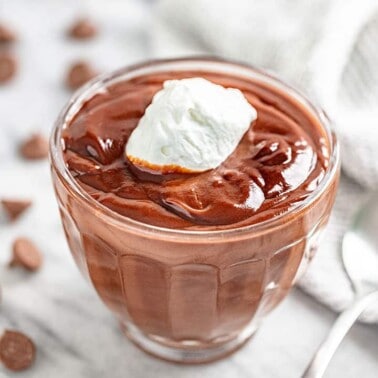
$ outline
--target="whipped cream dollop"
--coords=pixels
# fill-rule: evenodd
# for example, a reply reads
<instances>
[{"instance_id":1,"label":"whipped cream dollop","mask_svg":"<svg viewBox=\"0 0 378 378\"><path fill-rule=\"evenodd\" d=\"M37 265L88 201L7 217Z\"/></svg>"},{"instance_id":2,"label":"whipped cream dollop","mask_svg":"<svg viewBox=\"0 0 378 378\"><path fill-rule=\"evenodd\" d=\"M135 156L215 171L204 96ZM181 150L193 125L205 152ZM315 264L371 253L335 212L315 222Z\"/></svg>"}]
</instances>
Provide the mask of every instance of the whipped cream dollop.
<instances>
[{"instance_id":1,"label":"whipped cream dollop","mask_svg":"<svg viewBox=\"0 0 378 378\"><path fill-rule=\"evenodd\" d=\"M146 109L145 113L130 136L125 148L125 153L130 162L137 166L164 173L185 172L201 172L215 168L221 164L235 149L252 122L257 118L256 109L249 103L240 90L221 86L202 78L188 78L186 79L165 81L162 89L155 94L151 103Z\"/></svg>"}]
</instances>

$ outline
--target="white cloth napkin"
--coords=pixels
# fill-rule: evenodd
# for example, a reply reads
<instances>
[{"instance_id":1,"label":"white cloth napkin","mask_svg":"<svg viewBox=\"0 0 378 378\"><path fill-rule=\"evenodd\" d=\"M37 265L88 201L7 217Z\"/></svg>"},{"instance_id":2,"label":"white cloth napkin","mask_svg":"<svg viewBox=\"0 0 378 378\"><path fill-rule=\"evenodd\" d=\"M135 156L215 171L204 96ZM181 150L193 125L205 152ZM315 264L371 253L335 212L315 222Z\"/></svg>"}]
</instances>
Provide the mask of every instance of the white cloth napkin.
<instances>
[{"instance_id":1,"label":"white cloth napkin","mask_svg":"<svg viewBox=\"0 0 378 378\"><path fill-rule=\"evenodd\" d=\"M319 251L308 271L299 283L300 287L318 300L336 311L341 311L350 304L354 296L350 283L342 267L340 252L342 236L350 223L354 213L366 196L369 190L373 190L378 184L378 0L319 0L315 1L291 0L192 0L188 1L162 0L157 3L154 25L151 29L155 57L162 57L199 54L212 54L247 62L276 72L282 77L302 89L323 106L333 121L341 144L343 176L333 215ZM363 321L378 322L378 305L365 311Z\"/></svg>"}]
</instances>

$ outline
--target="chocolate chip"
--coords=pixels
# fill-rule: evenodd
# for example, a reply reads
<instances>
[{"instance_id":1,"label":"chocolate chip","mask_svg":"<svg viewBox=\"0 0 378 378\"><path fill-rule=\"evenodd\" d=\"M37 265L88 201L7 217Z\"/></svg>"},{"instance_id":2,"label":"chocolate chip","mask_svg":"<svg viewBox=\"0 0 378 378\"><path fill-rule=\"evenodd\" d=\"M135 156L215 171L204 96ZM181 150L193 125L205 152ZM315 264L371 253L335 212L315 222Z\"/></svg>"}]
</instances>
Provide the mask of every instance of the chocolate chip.
<instances>
[{"instance_id":1,"label":"chocolate chip","mask_svg":"<svg viewBox=\"0 0 378 378\"><path fill-rule=\"evenodd\" d=\"M9 330L5 330L4 334L0 337L0 360L4 365L7 369L14 371L20 371L26 369L32 365L35 359L36 353L36 348L32 340L24 334L20 332Z\"/></svg>"},{"instance_id":2,"label":"chocolate chip","mask_svg":"<svg viewBox=\"0 0 378 378\"><path fill-rule=\"evenodd\" d=\"M94 37L97 33L97 28L90 19L79 19L72 25L68 31L68 36L75 39L89 39Z\"/></svg>"},{"instance_id":3,"label":"chocolate chip","mask_svg":"<svg viewBox=\"0 0 378 378\"><path fill-rule=\"evenodd\" d=\"M13 244L13 257L11 263L10 261L10 266L20 266L30 271L35 271L39 269L42 264L43 260L42 254L32 241L26 238L17 238Z\"/></svg>"},{"instance_id":4,"label":"chocolate chip","mask_svg":"<svg viewBox=\"0 0 378 378\"><path fill-rule=\"evenodd\" d=\"M21 145L19 150L22 157L29 160L34 160L46 158L48 154L49 147L48 142L44 136L40 134L34 134L24 141Z\"/></svg>"},{"instance_id":5,"label":"chocolate chip","mask_svg":"<svg viewBox=\"0 0 378 378\"><path fill-rule=\"evenodd\" d=\"M17 69L17 62L14 56L10 53L6 51L0 51L0 85L9 81L15 76Z\"/></svg>"},{"instance_id":6,"label":"chocolate chip","mask_svg":"<svg viewBox=\"0 0 378 378\"><path fill-rule=\"evenodd\" d=\"M32 202L28 200L5 199L4 199L0 201L4 209L7 214L9 219L12 221L16 220L25 210L31 206Z\"/></svg>"},{"instance_id":7,"label":"chocolate chip","mask_svg":"<svg viewBox=\"0 0 378 378\"><path fill-rule=\"evenodd\" d=\"M0 44L6 44L14 42L16 40L16 36L14 32L8 27L3 24L0 24Z\"/></svg>"},{"instance_id":8,"label":"chocolate chip","mask_svg":"<svg viewBox=\"0 0 378 378\"><path fill-rule=\"evenodd\" d=\"M66 79L66 83L67 87L73 90L76 89L84 84L88 81L95 77L98 73L87 63L82 61L73 64L69 69Z\"/></svg>"}]
</instances>

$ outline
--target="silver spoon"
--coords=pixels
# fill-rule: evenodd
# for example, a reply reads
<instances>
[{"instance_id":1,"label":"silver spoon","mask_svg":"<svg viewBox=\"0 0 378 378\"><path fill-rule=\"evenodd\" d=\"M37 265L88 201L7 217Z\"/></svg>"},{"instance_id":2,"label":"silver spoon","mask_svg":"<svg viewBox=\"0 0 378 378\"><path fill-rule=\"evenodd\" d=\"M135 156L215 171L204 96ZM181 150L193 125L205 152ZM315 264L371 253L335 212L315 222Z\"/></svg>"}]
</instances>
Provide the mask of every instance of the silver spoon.
<instances>
[{"instance_id":1,"label":"silver spoon","mask_svg":"<svg viewBox=\"0 0 378 378\"><path fill-rule=\"evenodd\" d=\"M301 378L321 378L338 347L349 330L364 310L371 304L378 301L378 193L375 193L357 213L351 228L348 230L343 239L342 250L342 258L345 270L352 284L355 294L355 300L345 311L340 314L328 335L319 348L314 357L308 366Z\"/></svg>"}]
</instances>

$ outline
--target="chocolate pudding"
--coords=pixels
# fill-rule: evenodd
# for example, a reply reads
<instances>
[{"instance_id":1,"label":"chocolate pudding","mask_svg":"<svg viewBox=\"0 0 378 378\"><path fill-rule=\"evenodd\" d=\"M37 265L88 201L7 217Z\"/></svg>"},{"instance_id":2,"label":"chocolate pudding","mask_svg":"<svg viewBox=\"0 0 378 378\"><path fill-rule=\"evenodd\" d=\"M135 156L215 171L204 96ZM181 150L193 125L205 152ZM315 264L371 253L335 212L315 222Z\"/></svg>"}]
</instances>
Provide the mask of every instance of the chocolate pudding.
<instances>
[{"instance_id":1,"label":"chocolate pudding","mask_svg":"<svg viewBox=\"0 0 378 378\"><path fill-rule=\"evenodd\" d=\"M181 229L207 230L233 228L258 223L284 213L303 202L323 178L329 162L329 143L321 123L299 103L283 92L274 91L265 84L219 74L189 71L151 74L136 78L110 86L106 91L88 100L62 134L65 146L64 155L67 166L81 187L97 201L120 214L151 225ZM226 87L239 88L257 110L258 118L245 135L232 155L217 168L198 174L158 174L153 176L139 172L125 159L123 151L129 136L150 103L154 94L161 89L165 80L199 76Z\"/></svg>"},{"instance_id":2,"label":"chocolate pudding","mask_svg":"<svg viewBox=\"0 0 378 378\"><path fill-rule=\"evenodd\" d=\"M281 301L316 251L319 234L327 222L334 200L338 177L338 150L323 113L292 89L263 73L237 64L219 61L189 59L157 62L122 71L94 84L72 101L58 122L52 141L52 172L63 223L69 245L78 266L93 284L101 298L120 320L129 337L147 351L164 358L181 362L202 362L222 357L238 347L251 336L263 317ZM258 115L232 154L219 167L200 173L169 171L152 173L138 168L125 158L124 151L127 140L165 80L200 77L223 86L241 90Z\"/></svg>"}]
</instances>

